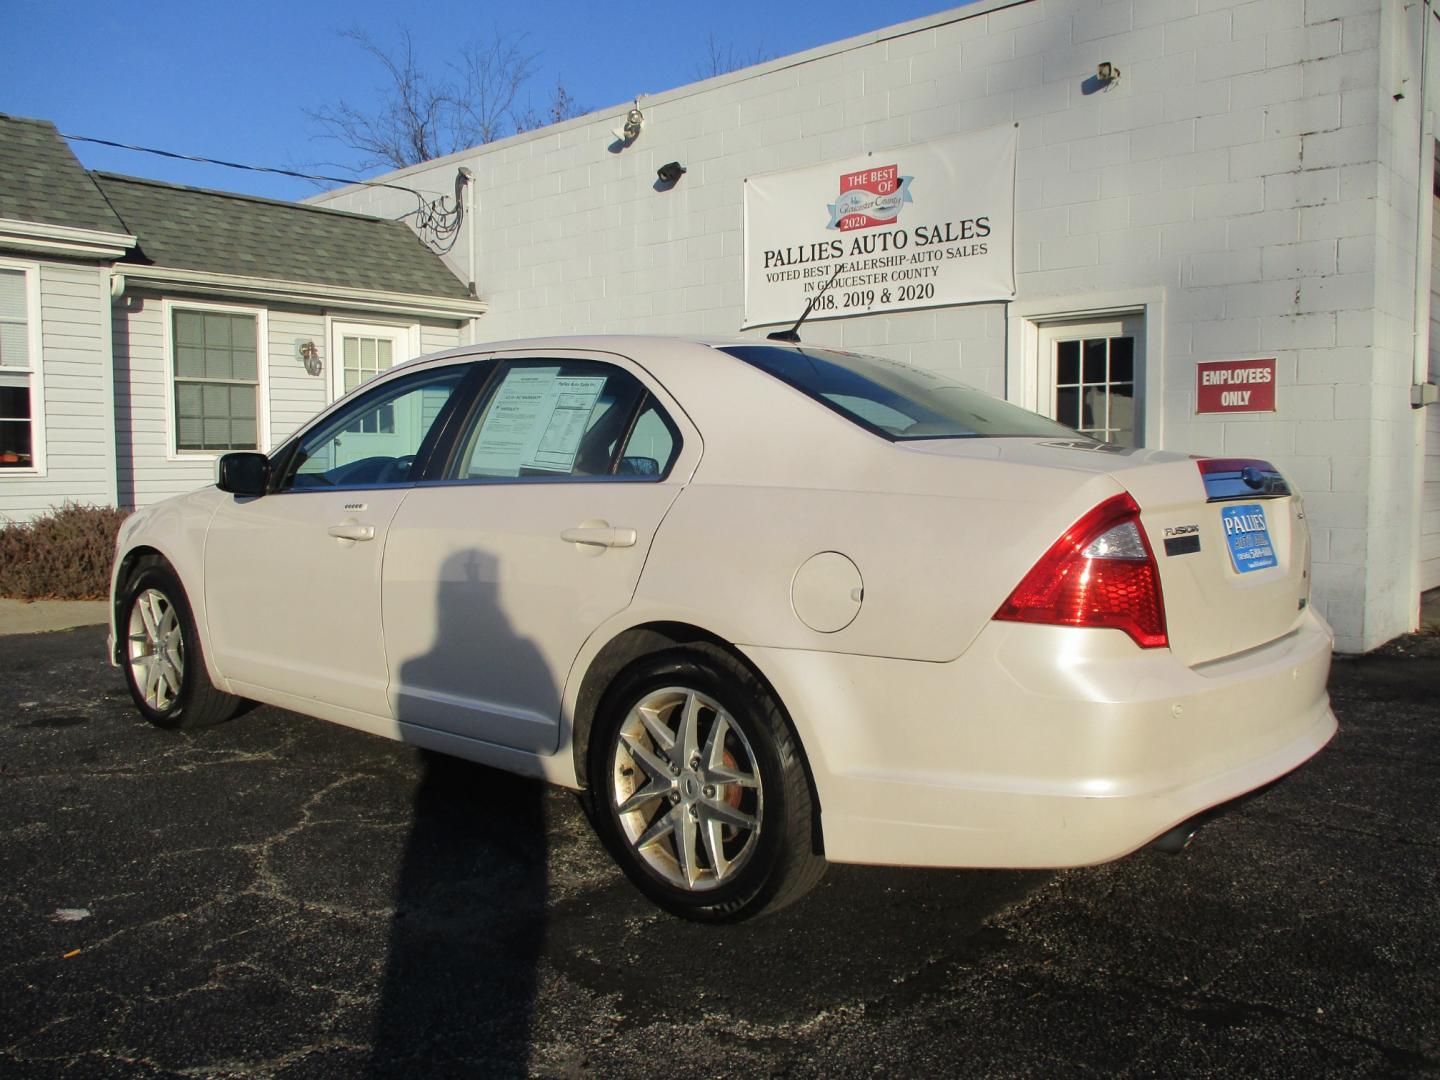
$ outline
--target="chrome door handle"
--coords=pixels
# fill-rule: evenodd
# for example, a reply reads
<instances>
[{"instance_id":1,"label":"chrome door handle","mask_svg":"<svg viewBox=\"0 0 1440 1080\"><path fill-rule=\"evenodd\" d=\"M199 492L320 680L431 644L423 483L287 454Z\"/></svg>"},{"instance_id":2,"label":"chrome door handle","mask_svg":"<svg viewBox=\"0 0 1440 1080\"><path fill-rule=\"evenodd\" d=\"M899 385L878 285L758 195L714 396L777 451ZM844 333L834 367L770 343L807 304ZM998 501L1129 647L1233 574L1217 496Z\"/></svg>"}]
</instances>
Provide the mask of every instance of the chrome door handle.
<instances>
[{"instance_id":1,"label":"chrome door handle","mask_svg":"<svg viewBox=\"0 0 1440 1080\"><path fill-rule=\"evenodd\" d=\"M375 538L375 526L352 523L332 524L328 529L328 535L338 539L354 541L368 541Z\"/></svg>"},{"instance_id":2,"label":"chrome door handle","mask_svg":"<svg viewBox=\"0 0 1440 1080\"><path fill-rule=\"evenodd\" d=\"M636 530L628 528L619 528L606 525L588 525L562 530L560 537L564 542L616 548L634 546L638 540Z\"/></svg>"}]
</instances>

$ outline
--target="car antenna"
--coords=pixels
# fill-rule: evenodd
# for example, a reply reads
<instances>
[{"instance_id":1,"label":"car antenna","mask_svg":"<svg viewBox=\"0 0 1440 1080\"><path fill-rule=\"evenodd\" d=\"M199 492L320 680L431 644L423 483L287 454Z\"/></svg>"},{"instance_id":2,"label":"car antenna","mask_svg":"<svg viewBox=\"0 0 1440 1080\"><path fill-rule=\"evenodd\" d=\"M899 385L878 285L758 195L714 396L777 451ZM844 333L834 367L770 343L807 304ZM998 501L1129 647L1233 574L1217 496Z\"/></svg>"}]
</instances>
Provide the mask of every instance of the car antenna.
<instances>
[{"instance_id":1,"label":"car antenna","mask_svg":"<svg viewBox=\"0 0 1440 1080\"><path fill-rule=\"evenodd\" d=\"M811 298L804 311L793 327L786 330L775 331L767 335L767 339L790 343L799 344L801 340L798 332L800 327L811 312L815 305L828 290L845 265L843 261L836 266L835 270L822 288Z\"/></svg>"}]
</instances>

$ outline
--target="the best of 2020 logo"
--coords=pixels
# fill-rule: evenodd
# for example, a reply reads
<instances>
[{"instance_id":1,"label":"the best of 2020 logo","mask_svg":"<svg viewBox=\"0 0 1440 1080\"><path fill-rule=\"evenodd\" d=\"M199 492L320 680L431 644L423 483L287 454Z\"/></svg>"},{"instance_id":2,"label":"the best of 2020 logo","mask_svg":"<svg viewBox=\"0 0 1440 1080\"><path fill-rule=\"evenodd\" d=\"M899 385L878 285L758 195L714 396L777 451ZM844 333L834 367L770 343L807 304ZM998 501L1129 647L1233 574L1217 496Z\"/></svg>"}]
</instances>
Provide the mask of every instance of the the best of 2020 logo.
<instances>
[{"instance_id":1,"label":"the best of 2020 logo","mask_svg":"<svg viewBox=\"0 0 1440 1080\"><path fill-rule=\"evenodd\" d=\"M827 228L848 231L890 224L897 220L903 204L913 202L908 188L914 177L898 175L898 165L892 165L841 175L840 180L840 192L836 202L827 206L831 216Z\"/></svg>"}]
</instances>

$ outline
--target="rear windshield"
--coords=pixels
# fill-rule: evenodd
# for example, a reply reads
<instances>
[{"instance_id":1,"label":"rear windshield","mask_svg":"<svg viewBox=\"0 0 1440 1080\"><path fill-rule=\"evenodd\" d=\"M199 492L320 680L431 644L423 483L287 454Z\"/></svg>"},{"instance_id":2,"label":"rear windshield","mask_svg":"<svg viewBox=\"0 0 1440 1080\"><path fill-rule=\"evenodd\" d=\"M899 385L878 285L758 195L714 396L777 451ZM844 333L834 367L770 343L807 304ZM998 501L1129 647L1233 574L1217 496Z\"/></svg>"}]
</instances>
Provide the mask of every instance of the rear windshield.
<instances>
[{"instance_id":1,"label":"rear windshield","mask_svg":"<svg viewBox=\"0 0 1440 1080\"><path fill-rule=\"evenodd\" d=\"M723 346L725 352L771 374L870 431L892 440L1012 436L1077 438L1075 430L940 375L899 362L841 351L759 345Z\"/></svg>"}]
</instances>

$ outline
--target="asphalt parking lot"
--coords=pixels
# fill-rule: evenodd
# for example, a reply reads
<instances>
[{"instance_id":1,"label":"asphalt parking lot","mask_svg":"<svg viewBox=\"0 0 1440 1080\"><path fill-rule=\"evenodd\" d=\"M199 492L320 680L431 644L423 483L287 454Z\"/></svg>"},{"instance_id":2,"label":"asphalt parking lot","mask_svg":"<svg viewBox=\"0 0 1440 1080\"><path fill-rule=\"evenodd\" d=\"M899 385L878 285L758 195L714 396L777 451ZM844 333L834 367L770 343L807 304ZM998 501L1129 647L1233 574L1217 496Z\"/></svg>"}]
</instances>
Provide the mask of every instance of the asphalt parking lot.
<instances>
[{"instance_id":1,"label":"asphalt parking lot","mask_svg":"<svg viewBox=\"0 0 1440 1080\"><path fill-rule=\"evenodd\" d=\"M1209 826L1180 857L1144 852L1108 866L1062 872L935 872L836 866L809 899L773 917L724 930L687 925L651 909L611 867L570 795L266 707L195 737L152 730L133 712L119 674L104 664L101 628L3 638L0 719L0 1075L24 1077L680 1076L1075 1075L1418 1076L1440 1074L1440 637L1409 638L1365 659L1338 661L1331 686L1343 730L1329 749L1289 781Z\"/></svg>"}]
</instances>

